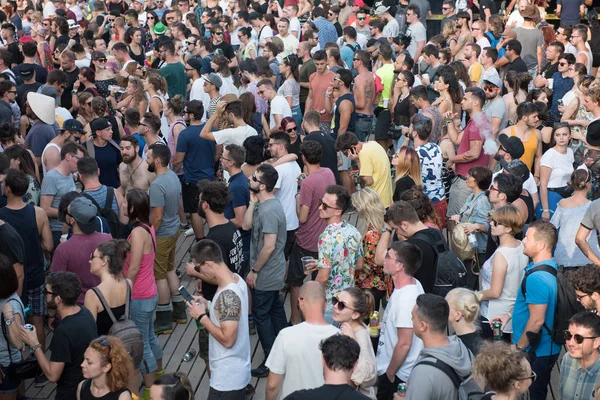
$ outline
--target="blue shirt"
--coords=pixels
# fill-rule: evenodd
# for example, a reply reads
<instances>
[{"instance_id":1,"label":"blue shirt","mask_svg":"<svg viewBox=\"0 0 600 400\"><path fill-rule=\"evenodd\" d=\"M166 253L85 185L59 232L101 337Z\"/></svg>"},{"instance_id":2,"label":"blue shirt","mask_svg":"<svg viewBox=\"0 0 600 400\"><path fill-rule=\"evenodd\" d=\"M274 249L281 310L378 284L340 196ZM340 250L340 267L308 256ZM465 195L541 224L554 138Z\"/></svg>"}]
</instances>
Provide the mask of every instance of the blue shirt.
<instances>
[{"instance_id":1,"label":"blue shirt","mask_svg":"<svg viewBox=\"0 0 600 400\"><path fill-rule=\"evenodd\" d=\"M146 142L142 135L141 135L138 133L134 133L133 136L137 138L139 143L139 156L142 157L144 149L146 146Z\"/></svg>"},{"instance_id":2,"label":"blue shirt","mask_svg":"<svg viewBox=\"0 0 600 400\"><path fill-rule=\"evenodd\" d=\"M553 90L552 103L550 111L555 114L559 114L558 107L558 100L563 98L564 95L573 88L574 84L573 78L568 77L564 79L561 72L557 72L552 75L553 81Z\"/></svg>"},{"instance_id":3,"label":"blue shirt","mask_svg":"<svg viewBox=\"0 0 600 400\"><path fill-rule=\"evenodd\" d=\"M338 34L336 29L334 25L326 19L322 17L320 17L314 20L315 25L319 30L319 35L318 33L319 39L320 49L324 50L325 46L328 42L332 42L336 43L338 39Z\"/></svg>"},{"instance_id":4,"label":"blue shirt","mask_svg":"<svg viewBox=\"0 0 600 400\"><path fill-rule=\"evenodd\" d=\"M228 191L230 195L230 200L227 204L225 209L224 214L227 219L232 220L235 218L235 214L234 209L238 207L244 206L248 207L250 199L249 186L248 178L241 172L229 177L228 187ZM250 234L250 230L246 231L240 228L239 231L240 231L243 245L243 251L245 254L249 254L250 242L251 237Z\"/></svg>"},{"instance_id":5,"label":"blue shirt","mask_svg":"<svg viewBox=\"0 0 600 400\"><path fill-rule=\"evenodd\" d=\"M513 344L517 343L524 332L527 323L530 317L528 304L547 304L544 323L549 330L553 330L554 318L557 296L557 282L555 277L551 274L544 271L538 271L527 277L526 286L527 299L525 300L520 285L518 290L513 312L513 334L512 338ZM542 338L535 352L538 357L547 356L560 353L562 348L560 345L553 343L550 334L546 328L542 326L541 330ZM556 262L552 259L535 264L531 263L525 268L525 272L530 270L539 265L546 264L558 270Z\"/></svg>"},{"instance_id":6,"label":"blue shirt","mask_svg":"<svg viewBox=\"0 0 600 400\"><path fill-rule=\"evenodd\" d=\"M176 152L180 152L185 153L183 162L184 178L184 182L195 184L199 181L205 179L212 181L215 179L215 172L214 168L215 164L214 156L215 152L215 142L200 138L200 133L204 125L193 125L181 131L177 143Z\"/></svg>"},{"instance_id":7,"label":"blue shirt","mask_svg":"<svg viewBox=\"0 0 600 400\"><path fill-rule=\"evenodd\" d=\"M581 23L580 10L580 5L584 4L584 0L570 0L564 1L558 0L556 4L561 4L562 8L561 9L560 22L561 26L569 26Z\"/></svg>"}]
</instances>

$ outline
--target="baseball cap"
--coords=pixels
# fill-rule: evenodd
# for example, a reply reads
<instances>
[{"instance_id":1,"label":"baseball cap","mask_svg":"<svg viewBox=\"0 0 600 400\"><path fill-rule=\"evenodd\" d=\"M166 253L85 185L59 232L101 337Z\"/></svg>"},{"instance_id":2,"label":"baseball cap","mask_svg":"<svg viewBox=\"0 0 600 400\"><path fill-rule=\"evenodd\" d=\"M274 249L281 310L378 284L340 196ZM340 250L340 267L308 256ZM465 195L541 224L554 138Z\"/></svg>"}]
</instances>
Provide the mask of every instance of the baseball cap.
<instances>
[{"instance_id":1,"label":"baseball cap","mask_svg":"<svg viewBox=\"0 0 600 400\"><path fill-rule=\"evenodd\" d=\"M522 161L518 159L514 159L506 166L505 170L511 174L521 179L522 182L524 182L529 178L530 172L528 168Z\"/></svg>"},{"instance_id":2,"label":"baseball cap","mask_svg":"<svg viewBox=\"0 0 600 400\"><path fill-rule=\"evenodd\" d=\"M111 127L111 125L106 118L99 118L95 120L94 120L91 125L92 133L96 133L97 131L106 129Z\"/></svg>"},{"instance_id":3,"label":"baseball cap","mask_svg":"<svg viewBox=\"0 0 600 400\"><path fill-rule=\"evenodd\" d=\"M217 89L220 89L222 85L222 81L220 77L216 74L215 73L211 73L204 79L207 81L212 84L216 86Z\"/></svg>"},{"instance_id":4,"label":"baseball cap","mask_svg":"<svg viewBox=\"0 0 600 400\"><path fill-rule=\"evenodd\" d=\"M385 6L381 5L375 10L375 15L380 16L386 13L390 8Z\"/></svg>"},{"instance_id":5,"label":"baseball cap","mask_svg":"<svg viewBox=\"0 0 600 400\"><path fill-rule=\"evenodd\" d=\"M505 134L500 134L498 139L501 145L505 152L509 154L513 160L518 159L523 156L524 152L524 146L522 142L518 137L514 136L510 136L510 137Z\"/></svg>"},{"instance_id":6,"label":"baseball cap","mask_svg":"<svg viewBox=\"0 0 600 400\"><path fill-rule=\"evenodd\" d=\"M64 121L63 126L60 130L63 131L79 132L83 132L84 128L81 122L75 119L71 119Z\"/></svg>"},{"instance_id":7,"label":"baseball cap","mask_svg":"<svg viewBox=\"0 0 600 400\"><path fill-rule=\"evenodd\" d=\"M83 233L88 234L94 233L96 230L96 224L97 208L88 198L80 197L73 200L69 206L68 210L68 214L74 218L79 228Z\"/></svg>"},{"instance_id":8,"label":"baseball cap","mask_svg":"<svg viewBox=\"0 0 600 400\"><path fill-rule=\"evenodd\" d=\"M28 79L32 77L34 73L34 69L33 65L24 65L23 68L20 69L20 76L23 78Z\"/></svg>"},{"instance_id":9,"label":"baseball cap","mask_svg":"<svg viewBox=\"0 0 600 400\"><path fill-rule=\"evenodd\" d=\"M502 82L500 78L497 74L494 74L490 76L485 78L484 81L494 85L495 86L499 88L503 87L502 86Z\"/></svg>"},{"instance_id":10,"label":"baseball cap","mask_svg":"<svg viewBox=\"0 0 600 400\"><path fill-rule=\"evenodd\" d=\"M354 0L353 5L353 6L357 6L361 8L365 7L363 6L365 5L363 0Z\"/></svg>"},{"instance_id":11,"label":"baseball cap","mask_svg":"<svg viewBox=\"0 0 600 400\"><path fill-rule=\"evenodd\" d=\"M198 71L198 73L201 73L202 67L202 63L196 58L191 57L187 62L188 65Z\"/></svg>"}]
</instances>

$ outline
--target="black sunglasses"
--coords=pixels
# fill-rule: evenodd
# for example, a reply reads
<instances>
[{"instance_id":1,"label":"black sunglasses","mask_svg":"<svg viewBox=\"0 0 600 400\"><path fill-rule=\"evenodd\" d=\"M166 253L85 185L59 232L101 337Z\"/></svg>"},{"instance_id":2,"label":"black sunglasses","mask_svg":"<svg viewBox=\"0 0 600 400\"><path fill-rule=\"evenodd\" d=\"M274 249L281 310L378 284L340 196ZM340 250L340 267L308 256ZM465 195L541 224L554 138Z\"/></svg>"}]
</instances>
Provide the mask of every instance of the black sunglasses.
<instances>
[{"instance_id":1,"label":"black sunglasses","mask_svg":"<svg viewBox=\"0 0 600 400\"><path fill-rule=\"evenodd\" d=\"M265 183L261 181L257 178L256 177L254 173L252 176L252 180L255 182L257 182L261 184L265 184L266 185Z\"/></svg>"},{"instance_id":2,"label":"black sunglasses","mask_svg":"<svg viewBox=\"0 0 600 400\"><path fill-rule=\"evenodd\" d=\"M340 301L337 297L338 296L334 296L332 299L332 303L335 308L336 306L341 311L342 311L346 308L351 309L349 310L355 311L354 309L349 307L344 301Z\"/></svg>"},{"instance_id":3,"label":"black sunglasses","mask_svg":"<svg viewBox=\"0 0 600 400\"><path fill-rule=\"evenodd\" d=\"M294 131L297 131L297 127L293 127L285 130L287 131L285 132L290 133Z\"/></svg>"},{"instance_id":4,"label":"black sunglasses","mask_svg":"<svg viewBox=\"0 0 600 400\"><path fill-rule=\"evenodd\" d=\"M43 290L43 291L45 295L48 295L49 294L53 296L57 296L57 294L53 292L49 291L46 289Z\"/></svg>"},{"instance_id":5,"label":"black sunglasses","mask_svg":"<svg viewBox=\"0 0 600 400\"><path fill-rule=\"evenodd\" d=\"M335 207L331 206L324 202L323 201L321 198L319 201L319 205L323 207L323 210L327 210L329 208L336 210L340 210L340 208Z\"/></svg>"},{"instance_id":6,"label":"black sunglasses","mask_svg":"<svg viewBox=\"0 0 600 400\"><path fill-rule=\"evenodd\" d=\"M564 337L567 342L573 338L577 344L582 344L585 339L595 339L598 337L585 337L581 335L577 334L573 334L567 330L565 330L564 333Z\"/></svg>"}]
</instances>

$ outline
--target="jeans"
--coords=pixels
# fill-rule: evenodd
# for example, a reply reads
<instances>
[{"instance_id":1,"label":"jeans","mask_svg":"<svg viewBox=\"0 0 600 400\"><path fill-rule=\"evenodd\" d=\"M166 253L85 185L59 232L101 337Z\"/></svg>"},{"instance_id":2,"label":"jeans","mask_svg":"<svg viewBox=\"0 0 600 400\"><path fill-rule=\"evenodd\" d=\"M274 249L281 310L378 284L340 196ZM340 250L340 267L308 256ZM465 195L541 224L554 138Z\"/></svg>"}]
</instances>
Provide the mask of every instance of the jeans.
<instances>
[{"instance_id":1,"label":"jeans","mask_svg":"<svg viewBox=\"0 0 600 400\"><path fill-rule=\"evenodd\" d=\"M279 290L271 291L252 290L252 311L256 326L257 331L261 345L265 354L266 359L277 336L282 329L288 326L288 322L286 316L283 303L280 298Z\"/></svg>"},{"instance_id":2,"label":"jeans","mask_svg":"<svg viewBox=\"0 0 600 400\"><path fill-rule=\"evenodd\" d=\"M372 131L373 120L372 116L368 118L358 116L356 120L355 125L355 133L359 140L359 141L363 142L367 141Z\"/></svg>"},{"instance_id":3,"label":"jeans","mask_svg":"<svg viewBox=\"0 0 600 400\"><path fill-rule=\"evenodd\" d=\"M140 366L142 374L147 374L158 370L157 360L162 359L163 353L161 346L154 331L153 319L155 310L158 304L158 293L154 298L137 300L132 299L130 303L131 313L131 318L141 332L144 348L143 360Z\"/></svg>"},{"instance_id":4,"label":"jeans","mask_svg":"<svg viewBox=\"0 0 600 400\"><path fill-rule=\"evenodd\" d=\"M298 131L299 132L301 124L302 124L303 116L300 106L296 106L298 107L292 107L291 109L292 113L292 117L296 123L296 124Z\"/></svg>"},{"instance_id":5,"label":"jeans","mask_svg":"<svg viewBox=\"0 0 600 400\"><path fill-rule=\"evenodd\" d=\"M531 369L537 374L537 378L535 382L533 382L529 388L530 400L547 400L548 385L550 381L552 369L556 362L559 355L555 355L538 357L534 355L531 361Z\"/></svg>"}]
</instances>

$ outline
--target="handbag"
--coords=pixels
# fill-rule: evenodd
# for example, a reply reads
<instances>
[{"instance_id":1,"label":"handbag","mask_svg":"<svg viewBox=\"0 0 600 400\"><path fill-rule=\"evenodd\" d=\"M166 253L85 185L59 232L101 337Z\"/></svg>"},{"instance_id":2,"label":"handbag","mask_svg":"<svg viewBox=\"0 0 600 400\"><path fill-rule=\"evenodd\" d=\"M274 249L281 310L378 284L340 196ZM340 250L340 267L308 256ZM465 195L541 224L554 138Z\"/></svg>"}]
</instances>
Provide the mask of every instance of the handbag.
<instances>
[{"instance_id":1,"label":"handbag","mask_svg":"<svg viewBox=\"0 0 600 400\"><path fill-rule=\"evenodd\" d=\"M468 236L465 232L464 228L469 224L472 216L472 212L471 212L466 222L457 224L452 232L450 243L452 249L462 261L471 260L475 259L476 249L470 246ZM473 210L479 199L477 199L472 208Z\"/></svg>"},{"instance_id":2,"label":"handbag","mask_svg":"<svg viewBox=\"0 0 600 400\"><path fill-rule=\"evenodd\" d=\"M9 356L10 362L9 366L6 369L7 375L14 379L19 380L33 379L42 373L39 363L33 353L26 359L15 363L12 359L12 353L10 350L11 344L9 339L6 325L3 313L0 313L0 323L2 326L3 335L7 343L7 348ZM22 314L24 317L25 313L22 308ZM15 300L13 299L9 299L8 301Z\"/></svg>"}]
</instances>

